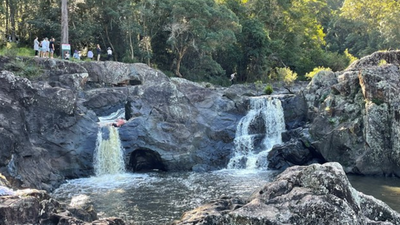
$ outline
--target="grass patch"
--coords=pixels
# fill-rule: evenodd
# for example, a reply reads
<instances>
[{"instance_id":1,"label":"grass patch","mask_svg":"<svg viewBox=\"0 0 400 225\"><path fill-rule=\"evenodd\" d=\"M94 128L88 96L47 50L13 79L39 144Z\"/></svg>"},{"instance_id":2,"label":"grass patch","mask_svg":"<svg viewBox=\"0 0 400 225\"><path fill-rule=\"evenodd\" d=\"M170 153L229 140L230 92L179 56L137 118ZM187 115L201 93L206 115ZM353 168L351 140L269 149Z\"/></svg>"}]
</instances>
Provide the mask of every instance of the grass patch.
<instances>
[{"instance_id":1,"label":"grass patch","mask_svg":"<svg viewBox=\"0 0 400 225\"><path fill-rule=\"evenodd\" d=\"M16 43L10 43L8 42L5 47L1 48L0 51L0 55L4 55L11 58L15 58L17 56L29 57L33 57L35 53L33 49L24 47L18 47Z\"/></svg>"},{"instance_id":2,"label":"grass patch","mask_svg":"<svg viewBox=\"0 0 400 225\"><path fill-rule=\"evenodd\" d=\"M33 59L29 59L15 58L15 59L4 65L4 68L12 72L16 75L22 77L24 77L30 79L40 76L42 74L42 70Z\"/></svg>"}]
</instances>

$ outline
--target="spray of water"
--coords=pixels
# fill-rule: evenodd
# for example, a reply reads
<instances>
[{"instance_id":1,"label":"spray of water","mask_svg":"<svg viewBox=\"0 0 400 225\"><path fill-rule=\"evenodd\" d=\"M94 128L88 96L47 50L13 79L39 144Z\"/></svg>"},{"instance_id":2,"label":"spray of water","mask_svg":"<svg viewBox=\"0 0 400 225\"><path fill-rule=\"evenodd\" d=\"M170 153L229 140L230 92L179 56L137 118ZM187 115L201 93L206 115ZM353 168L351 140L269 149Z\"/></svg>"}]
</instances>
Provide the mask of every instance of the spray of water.
<instances>
[{"instance_id":1,"label":"spray of water","mask_svg":"<svg viewBox=\"0 0 400 225\"><path fill-rule=\"evenodd\" d=\"M94 167L96 176L99 176L107 174L119 174L125 172L125 167L123 155L123 148L122 148L117 128L110 126L105 126L100 128L97 137L96 148L94 154Z\"/></svg>"},{"instance_id":2,"label":"spray of water","mask_svg":"<svg viewBox=\"0 0 400 225\"><path fill-rule=\"evenodd\" d=\"M269 97L250 98L250 109L247 115L240 120L237 128L234 141L235 145L235 153L228 165L228 169L237 169L244 168L248 169L263 168L267 167L268 163L267 158L268 153L274 145L282 143L281 134L285 129L284 115L280 100Z\"/></svg>"}]
</instances>

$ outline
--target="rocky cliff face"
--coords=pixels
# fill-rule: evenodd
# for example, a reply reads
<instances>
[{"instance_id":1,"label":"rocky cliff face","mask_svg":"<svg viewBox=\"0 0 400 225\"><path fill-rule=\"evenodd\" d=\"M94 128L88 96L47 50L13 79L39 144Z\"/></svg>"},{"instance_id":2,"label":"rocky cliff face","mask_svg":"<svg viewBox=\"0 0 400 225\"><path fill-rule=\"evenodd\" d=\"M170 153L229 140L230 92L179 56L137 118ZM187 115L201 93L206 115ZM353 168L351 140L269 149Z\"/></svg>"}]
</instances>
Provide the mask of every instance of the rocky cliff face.
<instances>
[{"instance_id":1,"label":"rocky cliff face","mask_svg":"<svg viewBox=\"0 0 400 225\"><path fill-rule=\"evenodd\" d=\"M310 133L316 150L328 161L336 161L342 164L346 172L351 172L370 175L393 175L400 176L400 145L399 140L400 116L400 74L399 67L400 51L390 51L388 52L378 52L357 61L344 71L340 72L321 72L315 76L307 88L305 94L309 107L311 122Z\"/></svg>"},{"instance_id":2,"label":"rocky cliff face","mask_svg":"<svg viewBox=\"0 0 400 225\"><path fill-rule=\"evenodd\" d=\"M340 164L336 163L327 163L322 165L318 164L313 164L309 166L294 166L286 170L278 176L275 180L256 192L247 200L226 197L215 201L183 214L181 220L173 222L174 225L193 224L206 224L210 225L227 224L233 225L250 224L330 224L357 224L361 225L366 224L400 224L400 215L391 209L384 203L372 197L359 192L352 188Z\"/></svg>"},{"instance_id":3,"label":"rocky cliff face","mask_svg":"<svg viewBox=\"0 0 400 225\"><path fill-rule=\"evenodd\" d=\"M78 177L88 174L85 170L90 170L90 166L92 155L91 147L95 144L95 136L97 131L95 114L89 112L76 104L77 97L76 93L69 89L53 86L46 82L32 82L24 78L17 77L6 71L0 71L0 115L1 119L0 124L0 169L1 173L8 177L12 185L24 187L35 187L48 190L66 178Z\"/></svg>"}]
</instances>

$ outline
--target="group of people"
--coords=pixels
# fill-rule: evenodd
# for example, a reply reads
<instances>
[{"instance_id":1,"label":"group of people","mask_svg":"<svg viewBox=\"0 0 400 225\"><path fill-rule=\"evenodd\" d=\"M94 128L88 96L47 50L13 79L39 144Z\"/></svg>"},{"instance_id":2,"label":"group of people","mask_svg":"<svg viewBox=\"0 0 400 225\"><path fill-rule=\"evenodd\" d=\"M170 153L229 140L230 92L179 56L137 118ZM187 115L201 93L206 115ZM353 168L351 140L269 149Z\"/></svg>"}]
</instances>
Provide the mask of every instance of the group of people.
<instances>
[{"instance_id":1,"label":"group of people","mask_svg":"<svg viewBox=\"0 0 400 225\"><path fill-rule=\"evenodd\" d=\"M48 39L47 37L43 38L42 42L41 40L40 42L38 37L37 36L34 40L34 45L35 57L52 58L53 58L55 49L55 39L53 38Z\"/></svg>"},{"instance_id":2,"label":"group of people","mask_svg":"<svg viewBox=\"0 0 400 225\"><path fill-rule=\"evenodd\" d=\"M46 36L41 42L37 36L34 40L34 45L35 57L52 58L54 57L55 47L55 38L50 38L49 40ZM97 44L96 49L97 57L97 61L100 61L102 50L99 44ZM75 50L73 55L72 57L78 60L82 59L81 58L81 51ZM107 60L112 60L112 56L113 52L110 46L107 49ZM88 59L92 60L94 58L94 54L93 51L89 50L87 54ZM64 54L64 59L69 59L70 55L69 51L65 51Z\"/></svg>"},{"instance_id":3,"label":"group of people","mask_svg":"<svg viewBox=\"0 0 400 225\"><path fill-rule=\"evenodd\" d=\"M102 50L99 44L98 43L96 49L97 57L97 61L100 61L100 57L101 57ZM81 51L75 50L73 56L71 56L75 59L80 60L81 58ZM87 53L87 58L91 60L93 60L94 56L94 52L91 50L90 49ZM107 52L107 60L111 60L112 58L112 51L110 47L108 47ZM68 59L67 60L70 58L69 51L66 51L64 54L64 59Z\"/></svg>"}]
</instances>

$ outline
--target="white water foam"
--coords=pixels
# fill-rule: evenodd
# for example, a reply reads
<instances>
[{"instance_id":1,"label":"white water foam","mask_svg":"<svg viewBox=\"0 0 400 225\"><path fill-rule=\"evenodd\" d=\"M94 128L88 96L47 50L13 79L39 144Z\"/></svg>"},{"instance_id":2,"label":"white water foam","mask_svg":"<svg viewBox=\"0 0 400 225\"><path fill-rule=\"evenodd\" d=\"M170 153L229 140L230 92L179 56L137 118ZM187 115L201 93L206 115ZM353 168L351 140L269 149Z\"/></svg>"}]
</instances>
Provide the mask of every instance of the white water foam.
<instances>
[{"instance_id":1,"label":"white water foam","mask_svg":"<svg viewBox=\"0 0 400 225\"><path fill-rule=\"evenodd\" d=\"M96 176L99 176L107 174L119 174L125 172L125 166L123 152L123 148L122 148L119 136L118 129L112 126L108 126L104 127L100 127L97 138L96 147L94 154L94 168Z\"/></svg>"},{"instance_id":2,"label":"white water foam","mask_svg":"<svg viewBox=\"0 0 400 225\"><path fill-rule=\"evenodd\" d=\"M285 126L283 110L279 99L275 99L270 96L266 97L261 97L250 98L250 109L246 116L241 119L238 124L234 140L235 146L235 152L228 165L228 169L241 169L245 168L248 169L265 168L268 166L267 155L274 145L282 143L281 133L285 130Z\"/></svg>"},{"instance_id":3,"label":"white water foam","mask_svg":"<svg viewBox=\"0 0 400 225\"><path fill-rule=\"evenodd\" d=\"M114 122L119 118L125 118L125 109L123 108L121 108L107 116L97 118L99 119L98 125L102 126L108 125Z\"/></svg>"}]
</instances>

